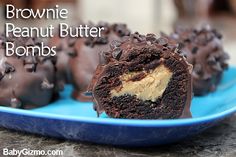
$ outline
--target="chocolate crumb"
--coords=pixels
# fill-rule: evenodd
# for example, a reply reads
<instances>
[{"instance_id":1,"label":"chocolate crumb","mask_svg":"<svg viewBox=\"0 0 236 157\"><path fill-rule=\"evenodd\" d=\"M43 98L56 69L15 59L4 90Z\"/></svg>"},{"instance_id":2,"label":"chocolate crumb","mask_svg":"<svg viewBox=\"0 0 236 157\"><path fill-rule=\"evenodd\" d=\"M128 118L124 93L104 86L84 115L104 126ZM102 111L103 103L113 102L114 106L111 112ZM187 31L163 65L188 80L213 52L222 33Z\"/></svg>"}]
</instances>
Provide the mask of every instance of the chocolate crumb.
<instances>
[{"instance_id":1,"label":"chocolate crumb","mask_svg":"<svg viewBox=\"0 0 236 157\"><path fill-rule=\"evenodd\" d=\"M44 89L52 89L54 86L53 82L52 84L48 83L50 82L45 78L41 84L41 88Z\"/></svg>"}]
</instances>

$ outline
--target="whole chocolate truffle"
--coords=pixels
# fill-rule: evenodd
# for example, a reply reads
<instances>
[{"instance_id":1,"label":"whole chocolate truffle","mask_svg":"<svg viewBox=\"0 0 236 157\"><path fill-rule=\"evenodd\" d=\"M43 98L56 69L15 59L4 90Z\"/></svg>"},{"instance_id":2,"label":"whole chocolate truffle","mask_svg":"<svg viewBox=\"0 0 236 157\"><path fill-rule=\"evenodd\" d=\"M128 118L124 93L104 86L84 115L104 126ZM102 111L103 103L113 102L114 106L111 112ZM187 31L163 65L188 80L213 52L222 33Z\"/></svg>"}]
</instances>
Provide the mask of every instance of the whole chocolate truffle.
<instances>
[{"instance_id":1,"label":"whole chocolate truffle","mask_svg":"<svg viewBox=\"0 0 236 157\"><path fill-rule=\"evenodd\" d=\"M121 40L121 38L130 34L130 32L127 28L125 24L113 24L111 25L107 23L100 23L94 27L104 27L105 30L102 33L101 37L95 37L97 38L92 37L88 38L79 38L76 42L75 46L76 52L76 56L71 58L70 59L70 67L72 75L72 82L74 86L73 98L74 98L80 101L91 101L92 99L91 95L86 95L85 92L86 92L96 68L99 63L100 59L99 53L103 51L108 51L109 49L109 43L114 40Z\"/></svg>"},{"instance_id":2,"label":"whole chocolate truffle","mask_svg":"<svg viewBox=\"0 0 236 157\"><path fill-rule=\"evenodd\" d=\"M193 88L194 94L200 96L216 90L216 88L220 81L222 77L223 72L228 66L227 61L229 57L227 53L224 51L221 39L222 39L222 35L215 30L210 28L208 25L200 29L186 28L175 28L175 32L171 34L168 38L179 44L179 48L180 48L183 55L186 56L188 62L193 65L193 71L192 75L193 79ZM162 35L165 36L167 35Z\"/></svg>"},{"instance_id":3,"label":"whole chocolate truffle","mask_svg":"<svg viewBox=\"0 0 236 157\"><path fill-rule=\"evenodd\" d=\"M31 52L28 53L31 55L25 56L18 56L14 55L9 57L6 56L5 49L5 42L13 42L15 46L23 46L25 47L38 45L42 44L35 38L9 38L1 37L0 40L1 45L0 50L0 105L4 106L8 106L18 108L32 108L41 106L46 105L55 99L57 95L54 84L55 80L55 70L54 61L49 57L44 57L36 55L33 56Z\"/></svg>"},{"instance_id":4,"label":"whole chocolate truffle","mask_svg":"<svg viewBox=\"0 0 236 157\"><path fill-rule=\"evenodd\" d=\"M143 36L136 33L121 42L113 42L111 46L111 51L103 54L106 61L105 65L99 65L93 78L90 87L94 98L95 108L99 114L105 112L109 117L118 118L152 119L170 119L191 117L190 106L192 94L191 81L191 74L192 66L186 62L185 58L177 53L176 45L169 45L167 39L163 38L157 38L152 34L148 34L147 36Z\"/></svg>"},{"instance_id":5,"label":"whole chocolate truffle","mask_svg":"<svg viewBox=\"0 0 236 157\"><path fill-rule=\"evenodd\" d=\"M56 65L56 75L58 87L62 89L64 88L64 84L68 84L72 82L71 79L71 71L68 65L69 65L69 58L76 55L74 46L77 39L78 38L75 38L69 37L61 38L57 35L54 36L54 37L49 40L49 44L52 48L52 46L56 46L56 50L57 52L56 56L57 60Z\"/></svg>"}]
</instances>

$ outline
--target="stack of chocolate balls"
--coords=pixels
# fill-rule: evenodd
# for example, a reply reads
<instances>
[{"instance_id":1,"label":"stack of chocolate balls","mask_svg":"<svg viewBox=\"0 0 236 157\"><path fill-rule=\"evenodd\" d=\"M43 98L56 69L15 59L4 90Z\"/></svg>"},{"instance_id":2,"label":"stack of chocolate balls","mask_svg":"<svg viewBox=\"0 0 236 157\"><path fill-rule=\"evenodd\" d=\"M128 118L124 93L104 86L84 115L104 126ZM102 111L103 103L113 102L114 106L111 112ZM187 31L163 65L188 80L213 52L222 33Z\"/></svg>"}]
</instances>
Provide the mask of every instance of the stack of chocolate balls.
<instances>
[{"instance_id":1,"label":"stack of chocolate balls","mask_svg":"<svg viewBox=\"0 0 236 157\"><path fill-rule=\"evenodd\" d=\"M56 57L19 57L15 56L9 57L4 56L4 42L8 39L26 46L27 43L38 44L37 40L33 38L25 39L9 39L1 36L0 40L2 44L1 48L0 65L0 88L2 92L0 94L0 105L22 108L29 108L42 106L48 104L54 100L59 99L58 94L59 90L63 90L64 84L71 84L73 87L72 97L78 101L90 101L94 102L94 108L98 114L105 112L109 117L118 118L145 119L164 119L187 118L191 117L190 107L192 95L201 96L205 95L216 90L225 70L228 66L227 61L229 58L222 45L222 35L215 30L207 26L200 29L188 28L176 28L174 32L169 35L162 33L159 39L153 34L142 35L138 33L132 33L125 24L110 24L101 22L93 26L105 28L101 37L93 38L63 38L55 37L49 40L49 46L57 46L57 53Z\"/></svg>"}]
</instances>

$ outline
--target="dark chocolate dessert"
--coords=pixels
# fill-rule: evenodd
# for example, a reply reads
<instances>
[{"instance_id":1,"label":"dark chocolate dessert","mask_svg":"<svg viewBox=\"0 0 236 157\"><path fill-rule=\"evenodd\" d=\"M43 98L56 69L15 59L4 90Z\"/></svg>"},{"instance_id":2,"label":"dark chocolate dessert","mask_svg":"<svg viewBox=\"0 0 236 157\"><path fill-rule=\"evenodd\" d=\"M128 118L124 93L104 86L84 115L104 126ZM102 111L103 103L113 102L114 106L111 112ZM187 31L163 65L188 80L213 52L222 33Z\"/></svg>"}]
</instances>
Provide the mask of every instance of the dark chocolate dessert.
<instances>
[{"instance_id":1,"label":"dark chocolate dessert","mask_svg":"<svg viewBox=\"0 0 236 157\"><path fill-rule=\"evenodd\" d=\"M152 119L170 119L191 117L190 106L192 94L191 81L191 76L192 66L188 64L184 57L177 53L178 50L175 45L169 45L167 39L163 38L156 38L155 35L151 34L144 36L135 33L121 42L117 41L113 41L111 45L111 51L103 54L106 62L102 65L99 65L93 78L90 87L93 95L95 106L94 106L98 114L105 112L109 117L118 118Z\"/></svg>"},{"instance_id":2,"label":"dark chocolate dessert","mask_svg":"<svg viewBox=\"0 0 236 157\"><path fill-rule=\"evenodd\" d=\"M91 95L86 95L85 92L86 92L96 68L99 63L100 59L99 58L99 53L103 51L108 51L109 49L109 43L114 40L121 40L121 38L130 34L130 32L127 28L125 24L113 24L111 25L107 23L100 23L95 27L104 27L105 29L106 30L102 31L102 36L96 38L92 37L88 38L81 38L76 41L75 50L76 48L76 56L71 58L69 62L70 62L70 67L72 75L72 82L74 86L73 98L74 98L80 101L91 101L92 99Z\"/></svg>"},{"instance_id":3,"label":"dark chocolate dessert","mask_svg":"<svg viewBox=\"0 0 236 157\"><path fill-rule=\"evenodd\" d=\"M54 60L49 57L35 56L30 55L24 56L19 56L15 55L8 57L6 55L5 49L6 42L12 42L16 45L25 47L38 45L42 44L35 38L6 38L1 35L0 42L1 43L0 52L0 105L4 106L8 106L16 108L32 108L41 106L46 105L55 99L57 95L54 84L55 80L55 71Z\"/></svg>"},{"instance_id":4,"label":"dark chocolate dessert","mask_svg":"<svg viewBox=\"0 0 236 157\"><path fill-rule=\"evenodd\" d=\"M77 38L68 37L64 38L60 38L59 36L55 36L49 40L49 44L52 48L52 46L56 46L56 52L57 50L56 58L57 56L56 69L57 69L56 74L57 81L58 87L63 89L64 88L64 84L67 84L72 82L71 79L71 71L69 67L69 61L70 57L75 56L75 48L74 46L77 39Z\"/></svg>"},{"instance_id":5,"label":"dark chocolate dessert","mask_svg":"<svg viewBox=\"0 0 236 157\"><path fill-rule=\"evenodd\" d=\"M187 28L189 29L183 28L176 28L175 32L170 35L169 38L170 40L174 40L174 42L179 43L179 47L181 51L186 57L188 62L193 65L193 71L192 75L193 79L193 90L195 95L202 95L206 94L215 90L221 79L223 72L228 66L227 61L229 57L225 52L223 48L221 38L222 40L222 35L215 30L210 28L208 25L200 29ZM167 36L164 33L163 36Z\"/></svg>"}]
</instances>

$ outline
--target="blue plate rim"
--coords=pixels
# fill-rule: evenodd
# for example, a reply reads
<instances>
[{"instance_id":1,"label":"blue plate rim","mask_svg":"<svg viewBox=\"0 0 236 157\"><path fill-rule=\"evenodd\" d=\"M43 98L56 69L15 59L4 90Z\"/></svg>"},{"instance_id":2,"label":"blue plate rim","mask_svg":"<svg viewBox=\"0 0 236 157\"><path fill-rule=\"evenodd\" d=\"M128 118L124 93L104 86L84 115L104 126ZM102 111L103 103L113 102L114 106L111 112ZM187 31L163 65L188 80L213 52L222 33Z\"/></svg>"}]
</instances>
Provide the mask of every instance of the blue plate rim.
<instances>
[{"instance_id":1,"label":"blue plate rim","mask_svg":"<svg viewBox=\"0 0 236 157\"><path fill-rule=\"evenodd\" d=\"M199 117L195 118L177 119L172 119L156 120L152 120L132 119L125 119L105 118L100 118L72 116L66 115L62 115L47 113L37 112L28 110L18 109L1 106L0 107L0 112L1 112L22 116L28 116L36 118L43 118L52 120L56 120L71 121L78 122L91 123L107 125L137 126L146 127L169 127L186 125L190 125L209 122L218 119L223 119L223 118L236 112L236 106L225 111L214 114L207 116Z\"/></svg>"}]
</instances>

